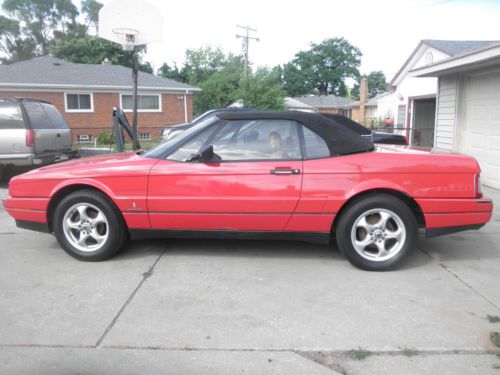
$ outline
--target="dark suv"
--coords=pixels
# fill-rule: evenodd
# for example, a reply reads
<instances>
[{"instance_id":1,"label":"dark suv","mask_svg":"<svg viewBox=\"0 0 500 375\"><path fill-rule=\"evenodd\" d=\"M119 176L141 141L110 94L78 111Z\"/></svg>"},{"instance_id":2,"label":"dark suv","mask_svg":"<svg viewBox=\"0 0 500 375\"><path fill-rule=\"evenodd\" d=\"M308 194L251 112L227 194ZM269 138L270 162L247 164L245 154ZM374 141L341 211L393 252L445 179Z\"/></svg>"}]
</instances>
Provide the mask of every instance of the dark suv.
<instances>
[{"instance_id":1,"label":"dark suv","mask_svg":"<svg viewBox=\"0 0 500 375\"><path fill-rule=\"evenodd\" d=\"M21 98L0 100L0 170L7 166L15 167L47 164L73 157L71 131L63 117L55 107L49 102L35 99Z\"/></svg>"}]
</instances>

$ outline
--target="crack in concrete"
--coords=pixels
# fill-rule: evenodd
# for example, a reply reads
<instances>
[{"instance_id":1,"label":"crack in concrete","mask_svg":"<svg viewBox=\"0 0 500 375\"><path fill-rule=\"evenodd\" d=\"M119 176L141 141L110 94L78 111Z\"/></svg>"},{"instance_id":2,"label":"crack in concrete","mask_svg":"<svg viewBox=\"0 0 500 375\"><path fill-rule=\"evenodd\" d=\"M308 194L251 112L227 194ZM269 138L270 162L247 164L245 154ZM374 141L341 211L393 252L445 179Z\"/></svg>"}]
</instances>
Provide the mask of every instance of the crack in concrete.
<instances>
[{"instance_id":1,"label":"crack in concrete","mask_svg":"<svg viewBox=\"0 0 500 375\"><path fill-rule=\"evenodd\" d=\"M0 344L0 348L37 348L60 349L89 349L112 350L140 350L163 351L224 352L263 352L261 353L285 352L294 353L300 355L307 355L311 353L323 353L326 355L349 355L357 349L345 350L336 350L329 348L315 348L305 349L283 348L237 348L195 347L142 346L130 345L105 345L98 347L94 345L80 345L36 344ZM471 348L467 349L412 349L412 356L421 355L496 355L500 354L500 350L492 349ZM392 356L409 356L404 349L369 349L364 349L372 355L377 356L391 355Z\"/></svg>"},{"instance_id":2,"label":"crack in concrete","mask_svg":"<svg viewBox=\"0 0 500 375\"><path fill-rule=\"evenodd\" d=\"M426 255L440 267L451 275L478 295L498 310L500 311L500 306L499 306L493 301L476 289L471 285L464 280L457 274L450 269L449 267L433 258L431 254L425 250L421 249L417 244L416 248Z\"/></svg>"},{"instance_id":3,"label":"crack in concrete","mask_svg":"<svg viewBox=\"0 0 500 375\"><path fill-rule=\"evenodd\" d=\"M360 361L364 358L356 358L353 353L353 351L294 351L294 353L304 358L339 374L348 374L344 367L344 364L347 359ZM412 350L410 355L406 349L402 349L395 351L365 351L367 357L381 357L385 356L396 357L416 357L420 356L424 357L428 356L449 355L493 355L499 355L497 351L487 351L483 352L475 351L460 351L456 350L448 351L444 351Z\"/></svg>"},{"instance_id":4,"label":"crack in concrete","mask_svg":"<svg viewBox=\"0 0 500 375\"><path fill-rule=\"evenodd\" d=\"M104 332L98 340L95 345L96 348L100 348L104 340L109 333L115 325L122 314L126 308L131 302L146 280L152 276L155 267L160 260L167 251L168 247L166 247L149 268L147 271L142 274L142 278L139 283L133 291L119 310L113 319Z\"/></svg>"}]
</instances>

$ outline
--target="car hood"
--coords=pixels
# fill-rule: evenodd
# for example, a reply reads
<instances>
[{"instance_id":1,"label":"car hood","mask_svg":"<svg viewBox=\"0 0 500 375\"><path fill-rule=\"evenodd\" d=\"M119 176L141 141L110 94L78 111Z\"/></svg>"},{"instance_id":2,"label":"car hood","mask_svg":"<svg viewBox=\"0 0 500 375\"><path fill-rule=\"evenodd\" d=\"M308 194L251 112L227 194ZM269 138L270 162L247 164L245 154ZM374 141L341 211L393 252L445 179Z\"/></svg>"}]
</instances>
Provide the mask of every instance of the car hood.
<instances>
[{"instance_id":1,"label":"car hood","mask_svg":"<svg viewBox=\"0 0 500 375\"><path fill-rule=\"evenodd\" d=\"M101 155L76 159L39 168L18 176L14 179L35 179L33 178L48 179L88 178L102 176L119 175L124 176L142 174L148 174L150 169L158 160L141 156L134 152L121 153Z\"/></svg>"}]
</instances>

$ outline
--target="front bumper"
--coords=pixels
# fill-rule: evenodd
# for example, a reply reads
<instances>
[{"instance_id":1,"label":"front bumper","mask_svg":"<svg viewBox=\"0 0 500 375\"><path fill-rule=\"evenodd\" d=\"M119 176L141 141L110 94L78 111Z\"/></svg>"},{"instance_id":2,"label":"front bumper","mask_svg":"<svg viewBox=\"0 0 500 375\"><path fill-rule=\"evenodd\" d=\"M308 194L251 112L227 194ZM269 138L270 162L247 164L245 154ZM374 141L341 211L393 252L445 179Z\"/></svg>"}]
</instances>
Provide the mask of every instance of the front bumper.
<instances>
[{"instance_id":1,"label":"front bumper","mask_svg":"<svg viewBox=\"0 0 500 375\"><path fill-rule=\"evenodd\" d=\"M31 221L19 220L16 219L16 225L18 228L30 230L40 232L46 233L50 233L50 231L48 223L36 222Z\"/></svg>"},{"instance_id":2,"label":"front bumper","mask_svg":"<svg viewBox=\"0 0 500 375\"><path fill-rule=\"evenodd\" d=\"M8 196L3 203L8 214L18 221L38 223L47 223L47 211L49 202L49 198L29 197L14 197Z\"/></svg>"}]
</instances>

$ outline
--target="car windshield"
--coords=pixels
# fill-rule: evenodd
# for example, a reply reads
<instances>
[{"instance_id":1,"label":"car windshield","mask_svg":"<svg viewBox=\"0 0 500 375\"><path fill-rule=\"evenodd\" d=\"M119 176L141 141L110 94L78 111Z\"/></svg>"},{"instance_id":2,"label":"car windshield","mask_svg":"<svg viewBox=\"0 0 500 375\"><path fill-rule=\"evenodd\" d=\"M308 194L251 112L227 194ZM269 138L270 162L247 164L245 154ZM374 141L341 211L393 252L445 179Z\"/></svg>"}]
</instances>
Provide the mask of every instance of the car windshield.
<instances>
[{"instance_id":1,"label":"car windshield","mask_svg":"<svg viewBox=\"0 0 500 375\"><path fill-rule=\"evenodd\" d=\"M172 150L184 142L184 140L191 136L194 132L195 133L211 125L219 119L215 116L211 116L206 119L192 127L182 132L177 136L166 141L155 148L144 154L142 156L153 158L162 158L168 150Z\"/></svg>"},{"instance_id":2,"label":"car windshield","mask_svg":"<svg viewBox=\"0 0 500 375\"><path fill-rule=\"evenodd\" d=\"M210 110L206 112L205 112L194 119L189 123L192 124L196 124L203 120L208 116L214 113L216 111L214 110Z\"/></svg>"}]
</instances>

